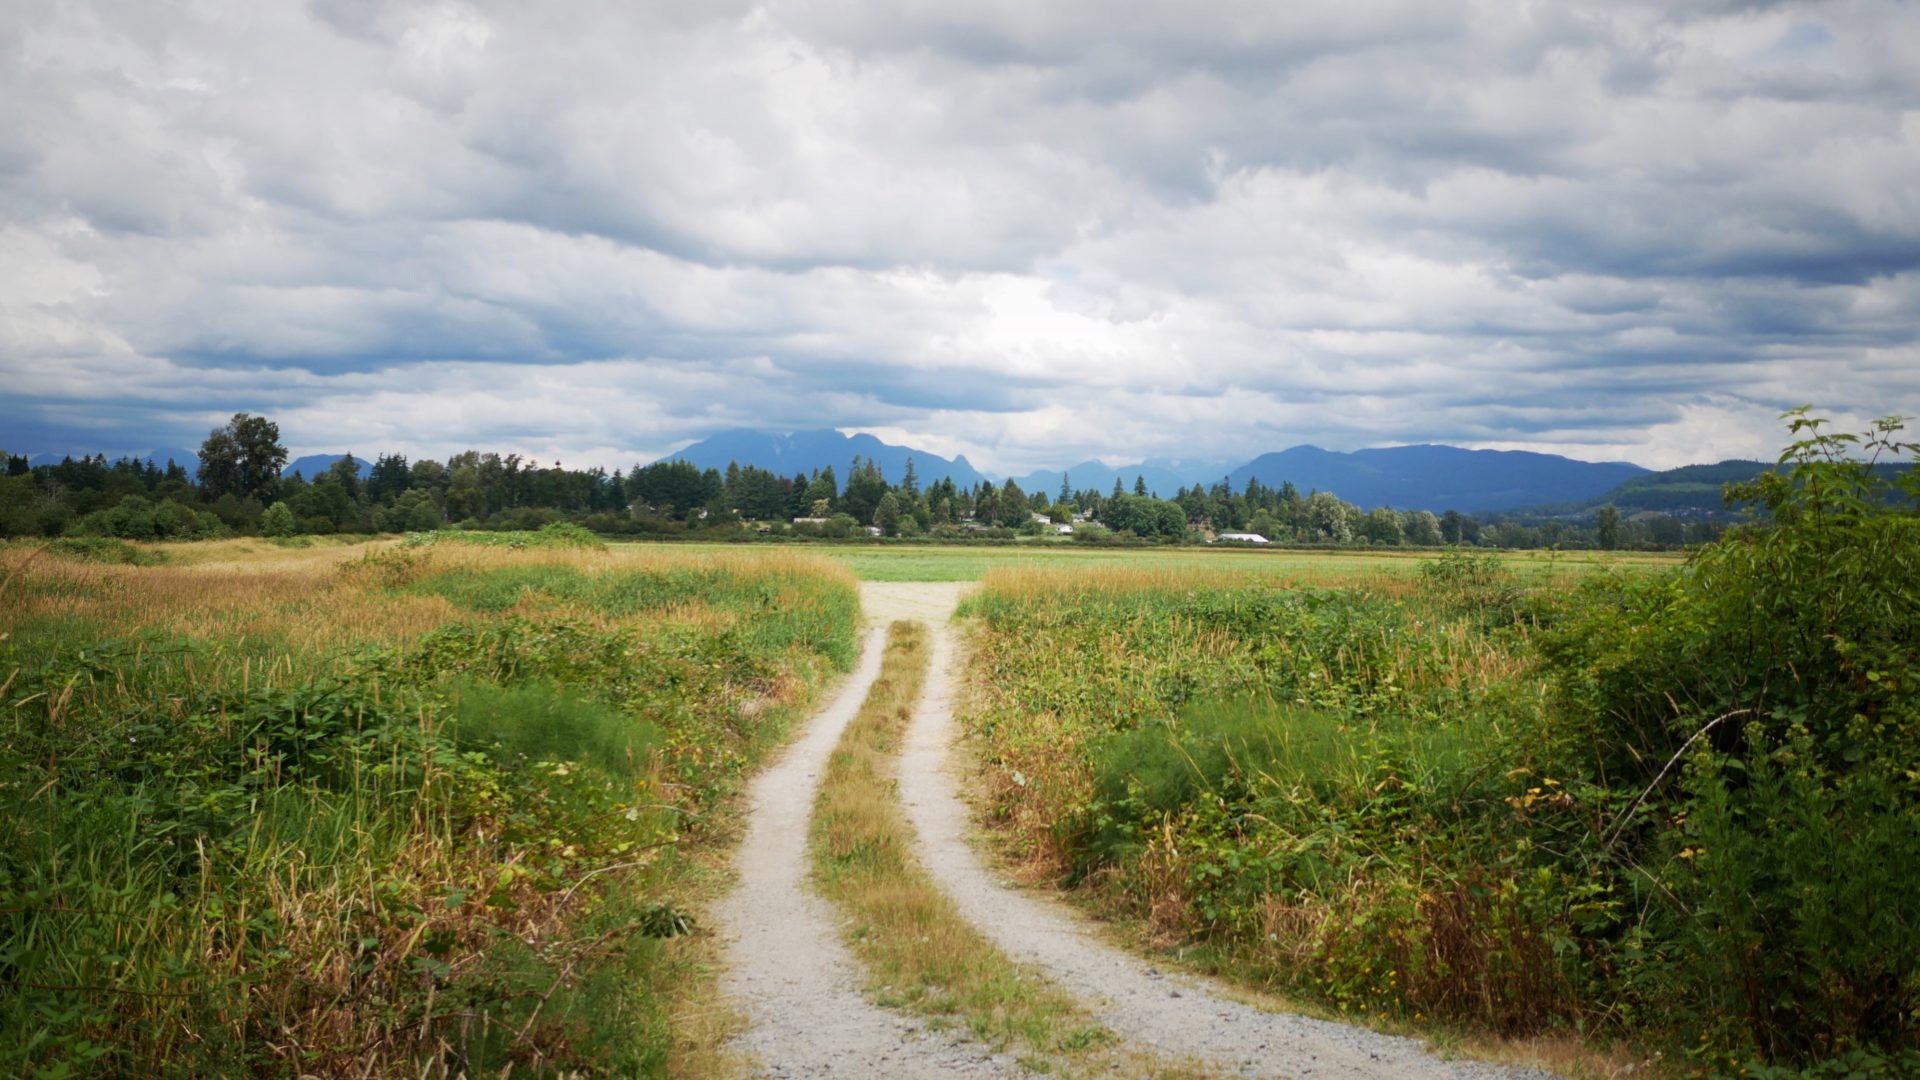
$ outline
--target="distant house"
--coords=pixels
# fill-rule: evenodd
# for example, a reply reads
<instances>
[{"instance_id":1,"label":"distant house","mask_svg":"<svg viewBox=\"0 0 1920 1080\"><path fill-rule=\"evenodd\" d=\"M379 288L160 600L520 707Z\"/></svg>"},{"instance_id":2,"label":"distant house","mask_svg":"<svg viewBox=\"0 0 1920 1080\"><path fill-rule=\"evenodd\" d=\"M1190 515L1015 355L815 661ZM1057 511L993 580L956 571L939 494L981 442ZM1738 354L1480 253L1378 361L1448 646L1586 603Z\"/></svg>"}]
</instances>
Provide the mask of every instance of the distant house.
<instances>
[{"instance_id":1,"label":"distant house","mask_svg":"<svg viewBox=\"0 0 1920 1080\"><path fill-rule=\"evenodd\" d=\"M1072 524L1059 524L1054 527L1054 532L1058 535L1071 535L1075 532Z\"/></svg>"},{"instance_id":2,"label":"distant house","mask_svg":"<svg viewBox=\"0 0 1920 1080\"><path fill-rule=\"evenodd\" d=\"M884 530L878 526L869 525L863 527L864 531L871 537L880 537L884 535Z\"/></svg>"},{"instance_id":3,"label":"distant house","mask_svg":"<svg viewBox=\"0 0 1920 1080\"><path fill-rule=\"evenodd\" d=\"M1036 512L1030 512L1030 517L1033 522L1043 525L1050 524L1051 518L1047 514Z\"/></svg>"},{"instance_id":4,"label":"distant house","mask_svg":"<svg viewBox=\"0 0 1920 1080\"><path fill-rule=\"evenodd\" d=\"M824 525L831 519L824 517L797 517L792 519L792 523L798 525Z\"/></svg>"},{"instance_id":5,"label":"distant house","mask_svg":"<svg viewBox=\"0 0 1920 1080\"><path fill-rule=\"evenodd\" d=\"M1256 533L1240 532L1225 532L1217 535L1216 540L1220 542L1228 542L1261 545L1267 544L1271 541L1262 535Z\"/></svg>"}]
</instances>

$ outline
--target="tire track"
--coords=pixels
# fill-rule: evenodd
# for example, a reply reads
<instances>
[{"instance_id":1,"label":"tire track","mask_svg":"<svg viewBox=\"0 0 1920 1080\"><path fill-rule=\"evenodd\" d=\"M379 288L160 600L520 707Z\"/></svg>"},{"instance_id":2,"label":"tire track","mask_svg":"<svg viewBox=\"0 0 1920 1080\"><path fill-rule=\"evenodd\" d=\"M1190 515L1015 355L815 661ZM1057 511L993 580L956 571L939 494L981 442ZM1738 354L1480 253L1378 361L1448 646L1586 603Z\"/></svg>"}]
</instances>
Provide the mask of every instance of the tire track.
<instances>
[{"instance_id":1,"label":"tire track","mask_svg":"<svg viewBox=\"0 0 1920 1080\"><path fill-rule=\"evenodd\" d=\"M808 825L818 780L828 758L880 670L885 632L883 622L865 633L859 664L828 704L810 719L798 738L751 784L748 829L735 859L739 882L715 911L728 963L719 980L722 991L745 1010L750 1026L731 1047L759 1061L759 1075L778 1077L1000 1077L1020 1074L1011 1060L991 1056L983 1045L929 1032L912 1019L874 1007L862 997L856 968L839 939L835 912L808 888Z\"/></svg>"}]
</instances>

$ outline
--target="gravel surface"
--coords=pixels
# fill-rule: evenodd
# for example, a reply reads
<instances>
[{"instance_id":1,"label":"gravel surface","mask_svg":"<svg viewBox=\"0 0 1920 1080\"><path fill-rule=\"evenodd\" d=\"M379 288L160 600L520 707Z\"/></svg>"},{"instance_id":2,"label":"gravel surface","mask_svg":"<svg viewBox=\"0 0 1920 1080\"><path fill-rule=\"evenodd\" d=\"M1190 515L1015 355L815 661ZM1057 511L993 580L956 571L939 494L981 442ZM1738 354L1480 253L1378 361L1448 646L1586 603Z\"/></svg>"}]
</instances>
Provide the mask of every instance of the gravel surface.
<instances>
[{"instance_id":1,"label":"gravel surface","mask_svg":"<svg viewBox=\"0 0 1920 1080\"><path fill-rule=\"evenodd\" d=\"M1229 1074L1313 1078L1446 1078L1450 1080L1531 1080L1549 1076L1539 1070L1437 1058L1418 1041L1294 1015L1265 1012L1216 994L1200 979L1158 971L1145 960L1105 943L1067 906L1012 889L987 872L968 843L969 813L958 794L948 750L956 734L952 713L956 645L947 620L961 590L949 586L892 585L885 597L890 608L927 620L932 632L932 665L925 693L906 738L900 766L900 785L908 816L920 835L922 859L932 876L951 894L967 917L1015 961L1038 965L1063 988L1082 999L1104 1025L1128 1040L1175 1058L1196 1058Z\"/></svg>"},{"instance_id":2,"label":"gravel surface","mask_svg":"<svg viewBox=\"0 0 1920 1080\"><path fill-rule=\"evenodd\" d=\"M862 595L870 618L880 619L866 634L858 668L779 759L753 782L748 830L736 857L739 884L714 912L727 951L727 969L720 979L722 991L746 1012L750 1025L733 1047L760 1062L759 1075L778 1077L1002 1077L1022 1074L1009 1056L992 1054L983 1044L925 1030L914 1019L870 1005L861 995L855 964L839 938L839 918L828 903L805 887L810 865L806 837L816 787L828 758L881 668L887 613L894 605Z\"/></svg>"}]
</instances>

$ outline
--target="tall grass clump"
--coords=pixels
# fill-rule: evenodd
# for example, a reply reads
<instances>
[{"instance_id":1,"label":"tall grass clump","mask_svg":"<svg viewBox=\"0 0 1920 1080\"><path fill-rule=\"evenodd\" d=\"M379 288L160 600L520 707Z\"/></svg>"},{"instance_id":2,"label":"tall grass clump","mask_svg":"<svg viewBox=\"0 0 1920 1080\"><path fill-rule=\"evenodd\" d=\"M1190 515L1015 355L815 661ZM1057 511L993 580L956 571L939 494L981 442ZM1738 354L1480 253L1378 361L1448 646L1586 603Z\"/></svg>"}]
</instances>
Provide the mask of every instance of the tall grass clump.
<instances>
[{"instance_id":1,"label":"tall grass clump","mask_svg":"<svg viewBox=\"0 0 1920 1080\"><path fill-rule=\"evenodd\" d=\"M821 677L852 656L855 594L847 575L824 562L731 558L613 559L596 552L378 548L351 559L326 551L244 553L228 545L220 558L145 568L80 563L51 552L7 566L0 647L0 932L0 1073L28 1076L659 1074L669 1068L671 1002L696 975L689 848L713 835L713 813ZM623 587L597 582L575 596L482 612L416 590L449 573L520 575L527 560L572 560L584 579L697 572L706 586L659 605L594 605Z\"/></svg>"},{"instance_id":2,"label":"tall grass clump","mask_svg":"<svg viewBox=\"0 0 1920 1080\"><path fill-rule=\"evenodd\" d=\"M578 524L567 522L552 522L533 530L481 531L459 529L407 533L403 542L410 547L428 546L443 542L515 549L541 548L550 549L578 549L600 551L606 550L606 544L597 534Z\"/></svg>"}]
</instances>

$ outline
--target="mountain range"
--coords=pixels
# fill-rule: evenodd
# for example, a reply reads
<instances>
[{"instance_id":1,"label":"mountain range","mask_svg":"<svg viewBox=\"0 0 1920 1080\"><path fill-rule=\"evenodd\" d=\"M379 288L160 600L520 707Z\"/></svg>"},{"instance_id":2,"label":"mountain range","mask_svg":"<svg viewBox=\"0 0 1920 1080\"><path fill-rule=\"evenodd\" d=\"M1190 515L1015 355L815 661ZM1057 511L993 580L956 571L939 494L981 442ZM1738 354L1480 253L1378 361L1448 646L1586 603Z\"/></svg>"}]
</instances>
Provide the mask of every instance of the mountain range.
<instances>
[{"instance_id":1,"label":"mountain range","mask_svg":"<svg viewBox=\"0 0 1920 1080\"><path fill-rule=\"evenodd\" d=\"M1144 481L1149 493L1164 498L1171 498L1182 488L1197 484L1209 484L1220 481L1232 466L1231 462L1160 459L1149 459L1136 465L1108 466L1096 460L1085 461L1064 471L1039 470L1014 479L1025 492L1042 491L1057 494L1064 476L1073 491L1095 490L1106 494L1118 483L1127 493L1134 490L1136 480Z\"/></svg>"},{"instance_id":2,"label":"mountain range","mask_svg":"<svg viewBox=\"0 0 1920 1080\"><path fill-rule=\"evenodd\" d=\"M281 476L290 476L297 472L310 482L328 471L332 465L350 455L347 454L311 454L292 460L282 470ZM357 470L362 478L369 476L372 470L372 458L354 455L358 468Z\"/></svg>"},{"instance_id":3,"label":"mountain range","mask_svg":"<svg viewBox=\"0 0 1920 1080\"><path fill-rule=\"evenodd\" d=\"M1363 508L1388 505L1396 509L1482 511L1507 510L1553 502L1575 502L1601 496L1650 470L1626 462L1586 462L1549 454L1520 451L1470 450L1440 445L1422 444L1342 453L1305 445L1261 456L1228 474L1234 488L1241 491L1253 477L1271 488L1288 481L1303 494L1311 490L1329 491Z\"/></svg>"},{"instance_id":4,"label":"mountain range","mask_svg":"<svg viewBox=\"0 0 1920 1080\"><path fill-rule=\"evenodd\" d=\"M1722 513L1721 484L1748 479L1773 466L1757 461L1732 460L1654 472L1626 462L1587 462L1550 454L1515 451L1470 450L1441 445L1415 445L1341 452L1305 445L1262 455L1235 468L1230 462L1196 459L1153 459L1116 467L1092 459L1063 470L1038 470L1012 478L1025 491L1057 492L1064 476L1073 490L1111 491L1116 482L1127 492L1141 479L1152 494L1171 498L1180 488L1228 481L1238 491L1254 478L1273 488L1289 482L1300 492L1327 491L1359 506L1475 513L1517 511L1579 517L1608 502L1625 512ZM787 476L833 467L843 482L855 456L873 460L892 484L902 482L909 458L922 485L947 477L963 487L1001 478L981 472L962 455L950 459L916 448L889 444L869 434L846 435L832 428L780 434L737 428L694 443L669 458L722 470L732 463L757 466ZM316 478L345 454L307 454L288 463L283 472ZM128 455L164 464L170 458L192 471L198 464L195 451L163 448ZM31 465L56 464L63 454L31 454ZM363 477L371 470L371 455L357 456Z\"/></svg>"},{"instance_id":5,"label":"mountain range","mask_svg":"<svg viewBox=\"0 0 1920 1080\"><path fill-rule=\"evenodd\" d=\"M1626 462L1589 463L1556 455L1516 451L1469 450L1442 445L1413 445L1342 453L1305 445L1261 456L1234 469L1228 462L1157 460L1116 467L1089 460L1064 471L1072 489L1110 491L1116 480L1129 492L1140 478L1151 493L1170 498L1182 487L1226 480L1241 491L1252 477L1273 488L1289 482L1300 492L1329 491L1358 506L1479 512L1581 502L1599 497L1650 471ZM961 456L952 461L914 448L887 444L868 434L845 435L830 428L783 435L747 430L728 431L689 446L672 456L700 466L724 469L730 463L758 466L786 475L832 466L842 480L855 455L875 460L890 483L900 482L910 457L922 484L950 475L961 486L988 479ZM1012 478L1025 491L1056 492L1061 485L1061 471L1041 470Z\"/></svg>"}]
</instances>

